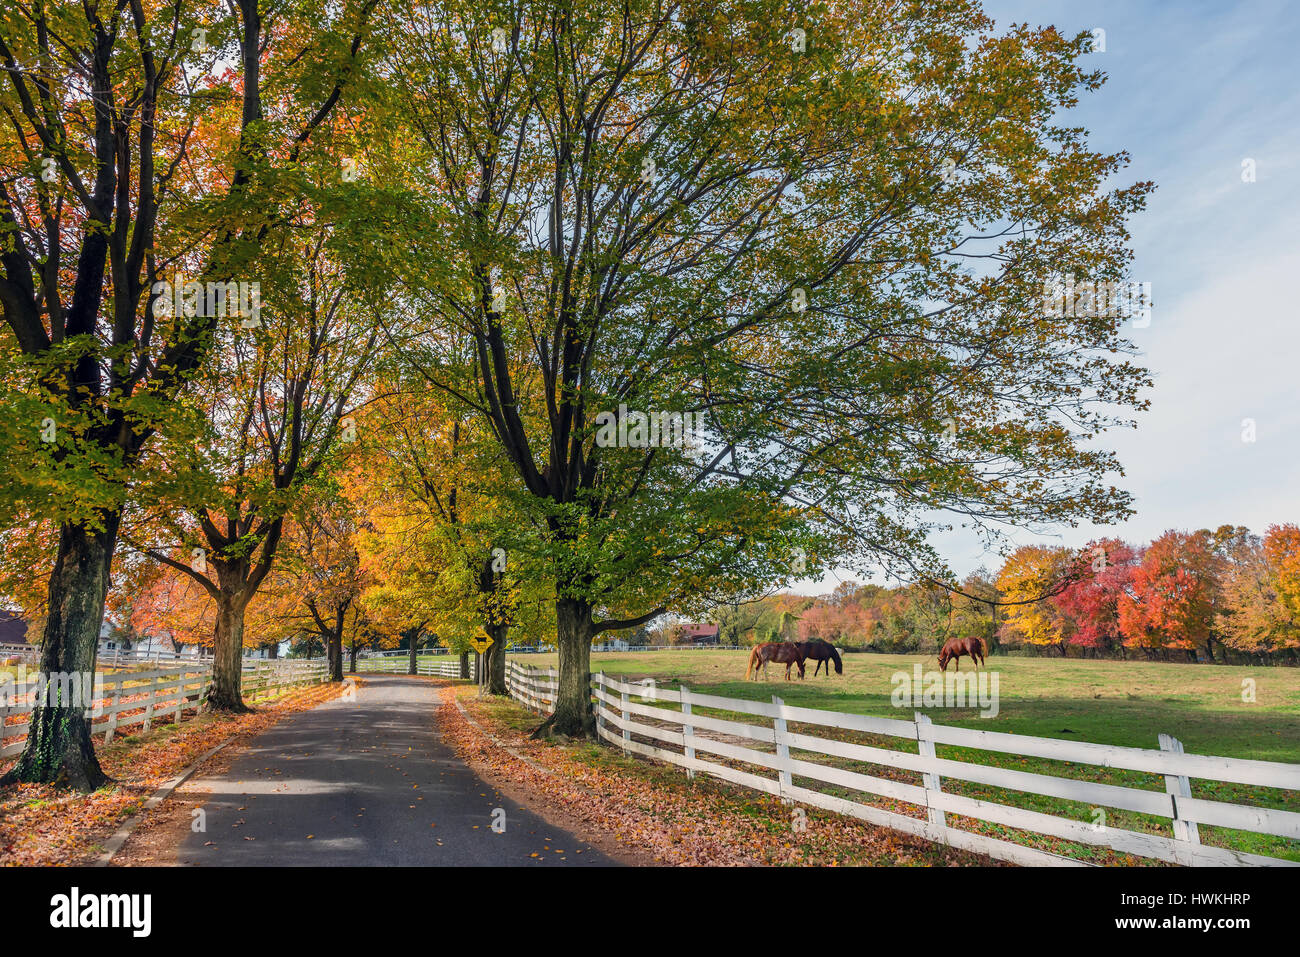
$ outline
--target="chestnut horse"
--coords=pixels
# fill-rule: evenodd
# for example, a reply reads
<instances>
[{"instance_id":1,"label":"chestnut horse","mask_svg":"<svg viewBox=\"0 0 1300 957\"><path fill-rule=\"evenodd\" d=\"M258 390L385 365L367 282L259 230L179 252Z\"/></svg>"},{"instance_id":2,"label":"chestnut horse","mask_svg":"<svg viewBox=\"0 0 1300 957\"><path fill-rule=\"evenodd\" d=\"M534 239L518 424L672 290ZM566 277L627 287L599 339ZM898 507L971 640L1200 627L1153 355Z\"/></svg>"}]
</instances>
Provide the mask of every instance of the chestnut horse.
<instances>
[{"instance_id":1,"label":"chestnut horse","mask_svg":"<svg viewBox=\"0 0 1300 957\"><path fill-rule=\"evenodd\" d=\"M833 645L820 639L814 639L801 643L802 649L807 659L818 661L814 676L818 674L824 663L829 678L831 661L834 662L836 674L843 674L841 658Z\"/></svg>"},{"instance_id":2,"label":"chestnut horse","mask_svg":"<svg viewBox=\"0 0 1300 957\"><path fill-rule=\"evenodd\" d=\"M961 638L950 638L944 644L938 656L938 660L942 671L946 671L946 666L949 661L953 661L959 669L959 658L964 655L968 656L977 668L984 663L985 650L982 640L976 636Z\"/></svg>"},{"instance_id":3,"label":"chestnut horse","mask_svg":"<svg viewBox=\"0 0 1300 957\"><path fill-rule=\"evenodd\" d=\"M790 680L790 668L792 664L797 664L800 679L805 678L804 653L802 646L798 643L768 642L756 646L751 653L746 673L746 681L756 667L763 672L766 681L768 664L772 661L786 664L786 681Z\"/></svg>"}]
</instances>

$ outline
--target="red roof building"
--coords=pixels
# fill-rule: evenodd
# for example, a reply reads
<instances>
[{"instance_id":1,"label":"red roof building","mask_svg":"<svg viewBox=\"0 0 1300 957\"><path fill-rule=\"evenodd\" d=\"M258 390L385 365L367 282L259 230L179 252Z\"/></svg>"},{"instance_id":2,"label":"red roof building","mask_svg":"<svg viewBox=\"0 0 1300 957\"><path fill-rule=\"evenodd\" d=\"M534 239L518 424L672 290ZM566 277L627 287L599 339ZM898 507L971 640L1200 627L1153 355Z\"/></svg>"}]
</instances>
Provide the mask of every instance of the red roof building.
<instances>
[{"instance_id":1,"label":"red roof building","mask_svg":"<svg viewBox=\"0 0 1300 957\"><path fill-rule=\"evenodd\" d=\"M678 638L680 644L719 644L720 627L716 624L701 623L685 623L680 626Z\"/></svg>"}]
</instances>

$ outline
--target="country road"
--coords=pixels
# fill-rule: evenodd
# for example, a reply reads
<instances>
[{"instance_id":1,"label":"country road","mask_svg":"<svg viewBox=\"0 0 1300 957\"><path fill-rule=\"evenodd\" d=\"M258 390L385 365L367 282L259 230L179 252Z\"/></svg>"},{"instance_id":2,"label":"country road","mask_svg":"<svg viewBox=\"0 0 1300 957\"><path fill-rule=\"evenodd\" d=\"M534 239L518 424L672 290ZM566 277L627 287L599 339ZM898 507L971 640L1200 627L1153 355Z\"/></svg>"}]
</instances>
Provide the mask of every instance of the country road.
<instances>
[{"instance_id":1,"label":"country road","mask_svg":"<svg viewBox=\"0 0 1300 957\"><path fill-rule=\"evenodd\" d=\"M460 759L436 726L437 685L424 679L369 674L355 694L286 718L246 746L222 775L198 775L184 786L186 794L204 799L205 832L187 829L176 857L177 864L207 866L464 866L487 865L558 866L612 865L617 862L499 794ZM494 810L504 809L504 833L493 831Z\"/></svg>"}]
</instances>

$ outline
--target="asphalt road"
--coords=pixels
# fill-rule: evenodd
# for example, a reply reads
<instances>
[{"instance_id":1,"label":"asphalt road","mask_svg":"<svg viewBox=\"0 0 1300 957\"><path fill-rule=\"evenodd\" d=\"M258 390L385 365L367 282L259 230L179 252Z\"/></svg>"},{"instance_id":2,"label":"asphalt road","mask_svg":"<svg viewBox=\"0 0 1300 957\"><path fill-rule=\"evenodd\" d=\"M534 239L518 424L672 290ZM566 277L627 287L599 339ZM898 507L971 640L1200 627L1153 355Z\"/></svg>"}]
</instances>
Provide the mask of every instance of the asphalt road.
<instances>
[{"instance_id":1,"label":"asphalt road","mask_svg":"<svg viewBox=\"0 0 1300 957\"><path fill-rule=\"evenodd\" d=\"M434 723L438 700L436 687L426 680L368 674L352 699L338 698L311 710L289 716L255 739L224 774L192 778L186 790L204 792L205 832L189 831L176 857L179 864L205 866L566 866L611 865L616 862L501 795L458 758ZM504 810L504 832L493 831L494 811Z\"/></svg>"}]
</instances>

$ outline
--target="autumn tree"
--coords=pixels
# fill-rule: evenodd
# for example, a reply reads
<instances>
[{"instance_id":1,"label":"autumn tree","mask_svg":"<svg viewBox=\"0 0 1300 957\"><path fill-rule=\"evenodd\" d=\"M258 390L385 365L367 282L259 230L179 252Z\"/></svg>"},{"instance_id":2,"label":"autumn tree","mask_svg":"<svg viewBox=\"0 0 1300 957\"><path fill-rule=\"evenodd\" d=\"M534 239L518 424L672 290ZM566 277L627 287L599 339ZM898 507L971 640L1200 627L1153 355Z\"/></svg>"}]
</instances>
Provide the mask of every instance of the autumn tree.
<instances>
[{"instance_id":1,"label":"autumn tree","mask_svg":"<svg viewBox=\"0 0 1300 957\"><path fill-rule=\"evenodd\" d=\"M343 656L345 640L349 639L354 664L357 650L372 639L363 636L368 629L361 600L368 583L362 567L357 543L358 517L347 504L336 497L331 503L317 502L292 524L283 548L283 554L269 589L274 596L274 615L282 626L297 632L313 632L321 638L329 663L330 681L343 681Z\"/></svg>"},{"instance_id":2,"label":"autumn tree","mask_svg":"<svg viewBox=\"0 0 1300 957\"><path fill-rule=\"evenodd\" d=\"M707 585L742 594L787 577L795 554L844 549L849 562L906 569L935 564L923 535L943 509L974 524L1112 520L1126 513L1127 496L1101 481L1115 461L1092 440L1139 400L1147 375L1127 359L1120 315L1048 315L1042 289L1060 272L1122 280L1129 262L1125 224L1149 187L1107 188L1126 158L1090 151L1084 130L1058 125L1056 116L1102 79L1079 64L1089 39L1015 25L997 33L975 3L832 8L774 2L675 6L581 2L472 5L440 19L411 4L394 17L393 91L423 165L431 221L419 258L448 264L412 283L406 339L433 388L471 403L546 525L536 553L553 571L560 670L555 732L590 734L589 651L592 636L645 622L669 606L689 610ZM650 441L644 423L658 413L699 416L693 443ZM473 344L470 374L432 361L449 337Z\"/></svg>"},{"instance_id":3,"label":"autumn tree","mask_svg":"<svg viewBox=\"0 0 1300 957\"><path fill-rule=\"evenodd\" d=\"M981 638L988 653L994 653L997 641L997 624L1002 596L997 586L996 577L986 569L982 567L967 575L960 583L958 588L950 592L951 614L946 631L949 636L973 636Z\"/></svg>"},{"instance_id":4,"label":"autumn tree","mask_svg":"<svg viewBox=\"0 0 1300 957\"><path fill-rule=\"evenodd\" d=\"M161 319L154 310L158 287L183 267L204 282L228 283L246 275L261 234L264 173L274 160L294 162L316 128L328 117L353 66L373 0L340 3L330 17L311 16L312 37L304 43L304 11L292 6L266 11L262 0L240 0L228 5L196 0L170 3L19 7L0 24L0 56L7 135L0 142L0 180L0 305L5 319L3 381L15 390L25 418L26 442L6 447L4 495L58 529L59 544L50 580L40 668L46 673L91 672L122 511L142 453L158 429L168 424L173 400L206 357L218 316L208 310ZM103 782L81 707L45 702L34 711L24 752L5 780L59 781L87 790ZM206 137L202 120L211 115L229 123ZM268 95L261 70L275 64L275 83ZM218 78L209 71L226 58L237 65Z\"/></svg>"},{"instance_id":5,"label":"autumn tree","mask_svg":"<svg viewBox=\"0 0 1300 957\"><path fill-rule=\"evenodd\" d=\"M49 574L58 546L58 532L49 524L29 517L15 521L14 527L0 529L0 596L7 608L15 607L20 610L27 625L29 640L35 639L43 633L49 596Z\"/></svg>"},{"instance_id":6,"label":"autumn tree","mask_svg":"<svg viewBox=\"0 0 1300 957\"><path fill-rule=\"evenodd\" d=\"M57 529L57 548L47 586L40 667L45 674L93 672L120 518L132 466L168 411L164 406L202 355L203 322L155 324L147 307L153 286L173 253L158 236L198 186L186 180L185 150L208 95L196 78L215 57L189 43L189 32L216 4L176 4L163 6L152 23L140 4L15 7L0 24L5 134L0 140L0 302L6 326L0 337L7 407L16 410L15 443L6 443L2 496L32 523ZM84 710L73 702L41 701L34 710L25 749L6 781L61 782L89 791L105 780L91 745ZM247 115L260 116L255 80L245 93Z\"/></svg>"},{"instance_id":7,"label":"autumn tree","mask_svg":"<svg viewBox=\"0 0 1300 957\"><path fill-rule=\"evenodd\" d=\"M1193 661L1202 658L1213 661L1213 624L1219 608L1221 556L1216 553L1211 531L1203 530L1189 533L1171 529L1151 542L1132 571L1130 587L1118 602L1119 627L1127 646L1168 654L1171 650L1185 652Z\"/></svg>"},{"instance_id":8,"label":"autumn tree","mask_svg":"<svg viewBox=\"0 0 1300 957\"><path fill-rule=\"evenodd\" d=\"M1225 645L1240 653L1263 656L1281 653L1294 657L1300 646L1300 528L1294 524L1272 525L1263 537L1247 534L1234 536L1222 550L1227 564L1223 575L1221 608L1215 623Z\"/></svg>"},{"instance_id":9,"label":"autumn tree","mask_svg":"<svg viewBox=\"0 0 1300 957\"><path fill-rule=\"evenodd\" d=\"M1003 608L1002 638L1006 643L1057 647L1064 656L1066 643L1073 635L1073 622L1053 600L1077 567L1076 556L1063 546L1022 546L1009 555L998 575L997 587L1007 605Z\"/></svg>"},{"instance_id":10,"label":"autumn tree","mask_svg":"<svg viewBox=\"0 0 1300 957\"><path fill-rule=\"evenodd\" d=\"M211 361L190 386L204 413L200 439L166 443L156 453L174 480L161 486L157 497L130 516L129 540L152 558L190 576L210 594L216 606L213 682L208 701L213 710L244 710L240 686L246 609L272 568L288 514L311 500L314 488L342 447L354 439L351 404L380 337L371 292L349 278L336 242L337 226L320 220L324 210L301 211L300 198L284 196L284 220L264 237L262 301L258 315L218 328Z\"/></svg>"},{"instance_id":11,"label":"autumn tree","mask_svg":"<svg viewBox=\"0 0 1300 957\"><path fill-rule=\"evenodd\" d=\"M198 646L211 650L215 621L214 606L209 594L189 576L168 567L150 563L155 571L143 584L131 606L131 622L140 634L167 637L178 654L187 646Z\"/></svg>"},{"instance_id":12,"label":"autumn tree","mask_svg":"<svg viewBox=\"0 0 1300 957\"><path fill-rule=\"evenodd\" d=\"M1272 578L1277 594L1278 614L1290 625L1282 630L1277 646L1291 652L1292 656L1300 649L1300 526L1289 523L1270 526L1265 535L1263 544L1266 558L1273 573Z\"/></svg>"},{"instance_id":13,"label":"autumn tree","mask_svg":"<svg viewBox=\"0 0 1300 957\"><path fill-rule=\"evenodd\" d=\"M1075 568L1067 574L1070 580L1049 600L1070 622L1070 642L1082 648L1101 652L1118 651L1123 655L1124 641L1119 622L1119 605L1132 588L1132 575L1138 559L1138 552L1119 538L1103 538L1089 543L1074 557Z\"/></svg>"},{"instance_id":14,"label":"autumn tree","mask_svg":"<svg viewBox=\"0 0 1300 957\"><path fill-rule=\"evenodd\" d=\"M505 656L511 629L521 618L536 620L543 578L519 565L530 552L516 545L528 532L530 517L514 506L510 478L493 459L500 451L482 435L482 422L468 416L459 404L422 392L396 391L371 404L363 423L361 453L364 462L364 484L353 484L359 496L380 500L369 509L369 551L386 557L374 562L388 581L389 599L412 604L411 623L428 628L463 649L469 636L493 639L483 657L488 693L506 695ZM405 587L407 595L390 594Z\"/></svg>"}]
</instances>

